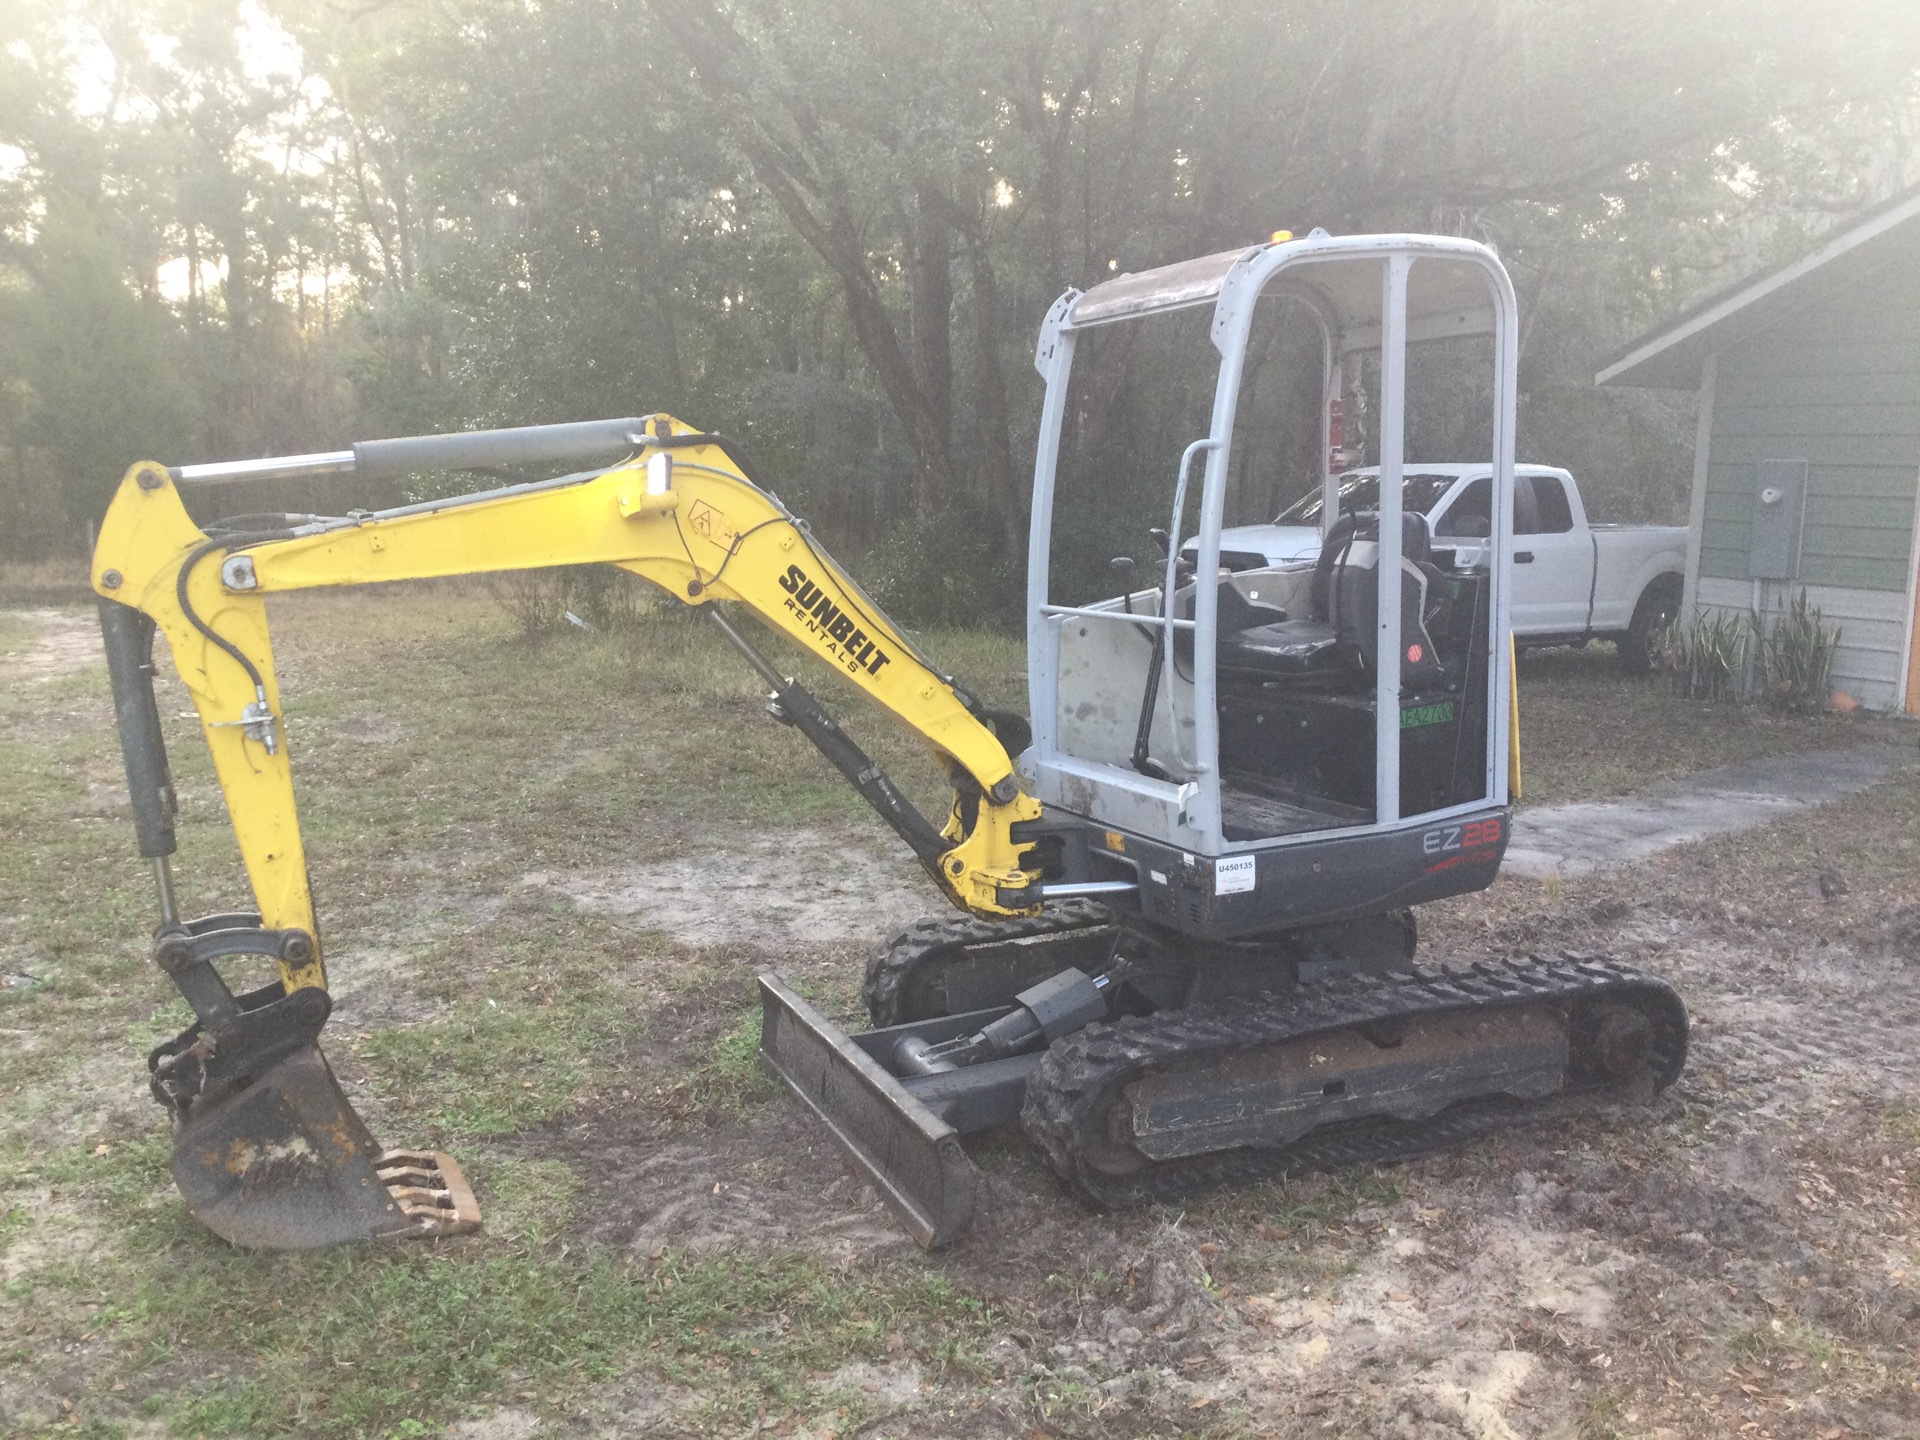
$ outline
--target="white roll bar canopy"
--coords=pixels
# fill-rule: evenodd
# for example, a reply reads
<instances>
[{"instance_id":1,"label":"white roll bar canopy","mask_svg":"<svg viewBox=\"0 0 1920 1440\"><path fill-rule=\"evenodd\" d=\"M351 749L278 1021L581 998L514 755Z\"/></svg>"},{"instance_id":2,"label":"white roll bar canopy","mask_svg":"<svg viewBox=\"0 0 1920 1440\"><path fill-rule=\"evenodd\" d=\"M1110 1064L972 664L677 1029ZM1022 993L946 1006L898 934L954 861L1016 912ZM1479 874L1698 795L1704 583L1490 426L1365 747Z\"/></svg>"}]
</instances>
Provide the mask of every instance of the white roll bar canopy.
<instances>
[{"instance_id":1,"label":"white roll bar canopy","mask_svg":"<svg viewBox=\"0 0 1920 1440\"><path fill-rule=\"evenodd\" d=\"M1453 237L1401 234L1334 237L1319 229L1306 237L1210 255L1066 292L1050 310L1040 333L1035 365L1047 382L1036 460L1028 570L1028 649L1034 745L1028 756L1040 798L1061 805L1092 781L1112 796L1123 791L1126 810L1156 837L1204 854L1303 841L1309 835L1245 843L1226 842L1221 826L1215 652L1218 631L1216 586L1196 585L1193 621L1163 620L1157 627L1169 648L1173 628L1190 624L1194 635L1194 779L1176 783L1063 753L1056 744L1060 620L1086 610L1053 604L1049 592L1054 494L1076 332L1159 313L1213 304L1211 337L1222 359L1209 430L1186 446L1176 489L1185 492L1188 463L1205 455L1196 572L1216 574L1232 436L1247 341L1257 303L1269 291L1297 301L1314 317L1323 338L1323 428L1341 391L1341 356L1380 352L1379 594L1376 645L1376 812L1370 830L1400 829L1400 572L1408 345L1484 334L1494 338L1489 662L1487 715L1504 715L1509 682L1508 628L1518 324L1513 286L1494 251L1479 242ZM1507 792L1507 746L1489 722L1483 797L1503 800ZM1323 527L1338 515L1336 474L1323 464ZM1484 799L1404 821L1425 825L1485 804Z\"/></svg>"}]
</instances>

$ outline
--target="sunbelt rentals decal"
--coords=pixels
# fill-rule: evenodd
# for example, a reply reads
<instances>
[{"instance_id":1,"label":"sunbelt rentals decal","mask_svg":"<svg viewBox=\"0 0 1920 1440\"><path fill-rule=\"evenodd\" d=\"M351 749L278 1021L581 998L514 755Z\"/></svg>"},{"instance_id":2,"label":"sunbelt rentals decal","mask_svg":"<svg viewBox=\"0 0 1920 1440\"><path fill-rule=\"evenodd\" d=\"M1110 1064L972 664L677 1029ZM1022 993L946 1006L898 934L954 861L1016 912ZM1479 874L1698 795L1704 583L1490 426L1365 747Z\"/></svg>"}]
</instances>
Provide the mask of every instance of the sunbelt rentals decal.
<instances>
[{"instance_id":1,"label":"sunbelt rentals decal","mask_svg":"<svg viewBox=\"0 0 1920 1440\"><path fill-rule=\"evenodd\" d=\"M784 605L802 624L807 632L819 638L827 652L851 673L861 669L875 677L893 658L822 590L798 564L788 566L778 583L787 596Z\"/></svg>"}]
</instances>

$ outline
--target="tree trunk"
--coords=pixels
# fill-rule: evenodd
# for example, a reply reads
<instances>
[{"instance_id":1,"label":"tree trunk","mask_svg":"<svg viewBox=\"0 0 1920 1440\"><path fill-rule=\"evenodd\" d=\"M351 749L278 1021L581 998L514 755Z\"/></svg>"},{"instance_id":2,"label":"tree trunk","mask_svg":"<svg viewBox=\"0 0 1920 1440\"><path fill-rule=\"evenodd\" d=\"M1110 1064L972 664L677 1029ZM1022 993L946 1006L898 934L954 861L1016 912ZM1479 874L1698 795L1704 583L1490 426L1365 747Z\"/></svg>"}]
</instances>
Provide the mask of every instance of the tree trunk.
<instances>
[{"instance_id":1,"label":"tree trunk","mask_svg":"<svg viewBox=\"0 0 1920 1440\"><path fill-rule=\"evenodd\" d=\"M827 221L814 213L798 183L771 146L755 134L741 138L756 175L800 234L841 280L855 339L887 396L916 458L916 493L923 497L955 494L956 487L952 459L940 419L921 386L870 268L866 247L844 195L826 195Z\"/></svg>"},{"instance_id":2,"label":"tree trunk","mask_svg":"<svg viewBox=\"0 0 1920 1440\"><path fill-rule=\"evenodd\" d=\"M975 316L975 441L980 469L980 494L993 517L1005 554L1017 554L1025 533L1026 487L1019 482L1012 453L1004 373L1001 355L1000 313L1001 303L998 282L984 235L974 234L967 237Z\"/></svg>"},{"instance_id":3,"label":"tree trunk","mask_svg":"<svg viewBox=\"0 0 1920 1440\"><path fill-rule=\"evenodd\" d=\"M908 266L910 325L915 379L925 402L932 439L951 460L953 375L951 345L952 284L951 257L953 234L945 200L930 183L922 182L917 193ZM932 471L922 466L919 502L922 514L937 511L950 496L925 490Z\"/></svg>"},{"instance_id":4,"label":"tree trunk","mask_svg":"<svg viewBox=\"0 0 1920 1440\"><path fill-rule=\"evenodd\" d=\"M783 106L794 131L783 136L768 128L758 109L743 97L781 95L780 88L751 73L745 43L724 17L704 0L656 0L655 7L684 47L703 89L728 115L751 169L804 241L822 258L841 283L854 336L900 423L916 459L916 494L924 504L957 492L950 446L950 386L936 399L921 382L919 372L884 301L845 179L838 171L833 143L799 97L786 95Z\"/></svg>"}]
</instances>

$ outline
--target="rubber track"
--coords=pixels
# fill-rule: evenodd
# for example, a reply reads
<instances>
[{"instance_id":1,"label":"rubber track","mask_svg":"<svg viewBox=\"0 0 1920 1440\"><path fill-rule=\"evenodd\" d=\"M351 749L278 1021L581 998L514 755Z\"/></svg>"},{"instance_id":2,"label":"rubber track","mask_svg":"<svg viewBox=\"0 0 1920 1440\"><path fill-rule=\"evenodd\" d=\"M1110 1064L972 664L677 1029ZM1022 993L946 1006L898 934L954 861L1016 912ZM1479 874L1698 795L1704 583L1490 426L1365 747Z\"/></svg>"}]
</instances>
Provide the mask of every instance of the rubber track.
<instances>
[{"instance_id":1,"label":"rubber track","mask_svg":"<svg viewBox=\"0 0 1920 1440\"><path fill-rule=\"evenodd\" d=\"M1087 1128L1102 1124L1108 1096L1139 1075L1253 1048L1308 1041L1321 1034L1382 1021L1545 1004L1566 1005L1602 999L1631 1001L1654 1023L1653 1076L1656 1093L1671 1084L1685 1064L1688 1024L1684 1006L1668 983L1626 965L1591 957L1569 955L1551 961L1483 962L1460 968L1423 967L1384 976L1337 977L1276 998L1265 1006L1243 1002L1213 1003L1091 1025L1053 1045L1027 1087L1021 1126L1065 1182L1097 1207L1118 1208L1174 1201L1199 1190L1352 1164L1410 1159L1494 1131L1552 1114L1570 1099L1596 1099L1622 1087L1602 1083L1574 1084L1540 1101L1524 1101L1502 1096L1464 1102L1424 1121L1406 1122L1378 1116L1316 1131L1287 1147L1236 1149L1154 1164L1131 1174L1113 1175L1083 1164L1077 1142Z\"/></svg>"},{"instance_id":2,"label":"rubber track","mask_svg":"<svg viewBox=\"0 0 1920 1440\"><path fill-rule=\"evenodd\" d=\"M961 914L920 919L893 937L869 961L862 987L862 996L873 1024L882 1027L933 1017L904 1013L905 991L910 978L923 966L935 962L943 951L972 945L1058 933L1113 923L1109 910L1090 899L1079 898L1050 903L1039 915L988 919Z\"/></svg>"}]
</instances>

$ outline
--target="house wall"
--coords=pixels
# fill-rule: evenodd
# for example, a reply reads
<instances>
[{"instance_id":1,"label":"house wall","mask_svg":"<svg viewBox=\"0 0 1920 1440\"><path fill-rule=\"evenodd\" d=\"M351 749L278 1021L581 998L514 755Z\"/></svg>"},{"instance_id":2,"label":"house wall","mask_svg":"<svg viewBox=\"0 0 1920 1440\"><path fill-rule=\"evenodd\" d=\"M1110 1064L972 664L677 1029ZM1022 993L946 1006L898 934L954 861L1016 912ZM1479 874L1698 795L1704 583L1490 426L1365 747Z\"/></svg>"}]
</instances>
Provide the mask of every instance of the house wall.
<instances>
[{"instance_id":1,"label":"house wall","mask_svg":"<svg viewBox=\"0 0 1920 1440\"><path fill-rule=\"evenodd\" d=\"M1835 654L1832 683L1872 709L1895 710L1902 708L1900 687L1905 650L1908 601L1905 593L1808 585L1809 602L1820 609L1827 624L1841 629L1841 642ZM1697 605L1703 610L1725 610L1744 617L1753 607L1752 582L1703 576L1697 582ZM1771 614L1785 608L1797 587L1772 581L1763 600Z\"/></svg>"},{"instance_id":2,"label":"house wall","mask_svg":"<svg viewBox=\"0 0 1920 1440\"><path fill-rule=\"evenodd\" d=\"M1920 493L1920 264L1902 261L1865 277L1824 304L1798 313L1713 358L1710 429L1699 504L1698 569L1689 579L1696 606L1748 612L1756 601L1748 567L1756 462L1771 459L1809 461L1799 574L1811 600L1842 633L1833 682L1872 708L1899 708L1909 623L1916 496ZM1769 613L1784 609L1798 585L1776 582L1763 586L1759 603Z\"/></svg>"},{"instance_id":3,"label":"house wall","mask_svg":"<svg viewBox=\"0 0 1920 1440\"><path fill-rule=\"evenodd\" d=\"M1901 263L1877 270L1824 305L1799 313L1717 356L1712 429L1700 553L1700 576L1746 580L1755 463L1764 459L1806 459L1810 467L1800 577L1808 585L1906 593L1916 491L1920 484L1920 264Z\"/></svg>"}]
</instances>

